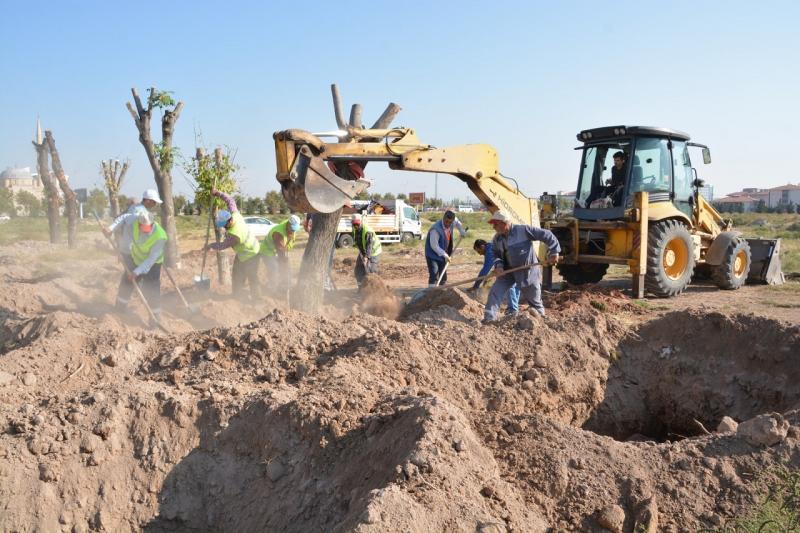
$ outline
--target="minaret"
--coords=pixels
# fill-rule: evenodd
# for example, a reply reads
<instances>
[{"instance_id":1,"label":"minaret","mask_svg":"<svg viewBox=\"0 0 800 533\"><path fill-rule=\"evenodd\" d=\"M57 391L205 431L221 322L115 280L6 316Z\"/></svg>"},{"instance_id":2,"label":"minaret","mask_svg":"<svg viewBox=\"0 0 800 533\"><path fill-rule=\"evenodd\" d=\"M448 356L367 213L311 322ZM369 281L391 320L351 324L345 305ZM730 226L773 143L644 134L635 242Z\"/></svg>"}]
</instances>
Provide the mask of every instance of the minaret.
<instances>
[{"instance_id":1,"label":"minaret","mask_svg":"<svg viewBox=\"0 0 800 533\"><path fill-rule=\"evenodd\" d=\"M36 137L36 142L37 144L41 144L43 140L42 132L41 127L39 116L37 115Z\"/></svg>"}]
</instances>

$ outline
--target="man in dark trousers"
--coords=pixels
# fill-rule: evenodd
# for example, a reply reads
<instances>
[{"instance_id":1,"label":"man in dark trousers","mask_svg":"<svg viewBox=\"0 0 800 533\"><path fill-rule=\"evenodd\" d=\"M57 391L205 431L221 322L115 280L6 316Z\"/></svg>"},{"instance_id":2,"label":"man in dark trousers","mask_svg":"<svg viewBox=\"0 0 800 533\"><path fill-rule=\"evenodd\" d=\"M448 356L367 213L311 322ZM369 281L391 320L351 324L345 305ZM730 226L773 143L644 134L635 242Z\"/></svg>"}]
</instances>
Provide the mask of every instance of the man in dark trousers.
<instances>
[{"instance_id":1,"label":"man in dark trousers","mask_svg":"<svg viewBox=\"0 0 800 533\"><path fill-rule=\"evenodd\" d=\"M355 266L354 272L359 288L361 287L365 278L368 273L378 273L379 258L381 251L381 243L375 232L366 225L362 220L362 215L357 213L351 216L352 234L355 246L359 249L359 254Z\"/></svg>"},{"instance_id":2,"label":"man in dark trousers","mask_svg":"<svg viewBox=\"0 0 800 533\"><path fill-rule=\"evenodd\" d=\"M452 235L454 227L458 230L462 239L467 231L456 217L453 211L447 210L441 220L436 222L430 229L426 237L425 248L425 254L429 275L428 283L430 287L435 286L440 274L444 269L446 264L450 262L454 246ZM447 277L446 272L438 283L446 283Z\"/></svg>"}]
</instances>

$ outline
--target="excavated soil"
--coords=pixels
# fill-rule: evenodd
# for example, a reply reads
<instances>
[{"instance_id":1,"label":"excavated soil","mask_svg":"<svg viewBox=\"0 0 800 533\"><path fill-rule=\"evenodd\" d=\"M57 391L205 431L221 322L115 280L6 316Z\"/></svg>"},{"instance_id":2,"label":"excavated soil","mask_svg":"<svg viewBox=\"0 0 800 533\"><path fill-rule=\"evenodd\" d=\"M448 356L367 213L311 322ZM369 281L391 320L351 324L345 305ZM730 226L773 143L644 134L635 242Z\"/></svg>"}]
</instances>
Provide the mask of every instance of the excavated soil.
<instances>
[{"instance_id":1,"label":"excavated soil","mask_svg":"<svg viewBox=\"0 0 800 533\"><path fill-rule=\"evenodd\" d=\"M749 509L759 498L754 478L778 464L800 467L800 328L754 315L691 312L650 313L615 292L567 291L546 297L547 317L526 312L481 326L482 307L459 290L432 291L405 308L399 321L357 311L341 318L313 316L282 308L275 301L240 309L227 299L208 301L201 318L168 316L174 334L162 335L141 327L140 309L123 321L109 313L118 274L112 260L59 274L20 272L24 263L6 248L0 266L2 305L0 393L0 529L15 531L563 531L679 531L718 527ZM716 432L723 415L742 422L738 430Z\"/></svg>"}]
</instances>

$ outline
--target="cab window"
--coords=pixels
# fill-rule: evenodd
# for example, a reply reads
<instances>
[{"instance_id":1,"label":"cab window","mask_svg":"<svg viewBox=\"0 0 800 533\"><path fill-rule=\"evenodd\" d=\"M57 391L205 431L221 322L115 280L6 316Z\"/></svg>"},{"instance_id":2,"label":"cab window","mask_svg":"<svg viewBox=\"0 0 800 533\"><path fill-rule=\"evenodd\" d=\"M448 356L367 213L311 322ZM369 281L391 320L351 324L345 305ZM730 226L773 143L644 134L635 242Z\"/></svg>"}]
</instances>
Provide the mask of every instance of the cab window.
<instances>
[{"instance_id":1,"label":"cab window","mask_svg":"<svg viewBox=\"0 0 800 533\"><path fill-rule=\"evenodd\" d=\"M415 210L411 207L404 207L403 209L405 218L414 220L418 220L418 216Z\"/></svg>"},{"instance_id":2,"label":"cab window","mask_svg":"<svg viewBox=\"0 0 800 533\"><path fill-rule=\"evenodd\" d=\"M672 163L667 140L656 138L638 138L631 166L630 192L646 191L651 192L669 192L670 188Z\"/></svg>"}]
</instances>

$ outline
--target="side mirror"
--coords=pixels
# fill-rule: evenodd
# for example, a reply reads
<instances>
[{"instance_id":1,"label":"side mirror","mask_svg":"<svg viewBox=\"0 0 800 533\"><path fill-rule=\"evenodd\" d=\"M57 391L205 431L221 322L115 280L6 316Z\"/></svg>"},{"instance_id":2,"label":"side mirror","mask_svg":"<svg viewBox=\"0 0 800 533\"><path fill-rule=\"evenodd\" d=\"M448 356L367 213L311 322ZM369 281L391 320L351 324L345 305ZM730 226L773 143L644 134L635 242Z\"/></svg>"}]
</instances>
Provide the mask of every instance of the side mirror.
<instances>
[{"instance_id":1,"label":"side mirror","mask_svg":"<svg viewBox=\"0 0 800 533\"><path fill-rule=\"evenodd\" d=\"M702 147L702 152L704 164L709 164L711 163L711 159L710 150L708 147Z\"/></svg>"}]
</instances>

